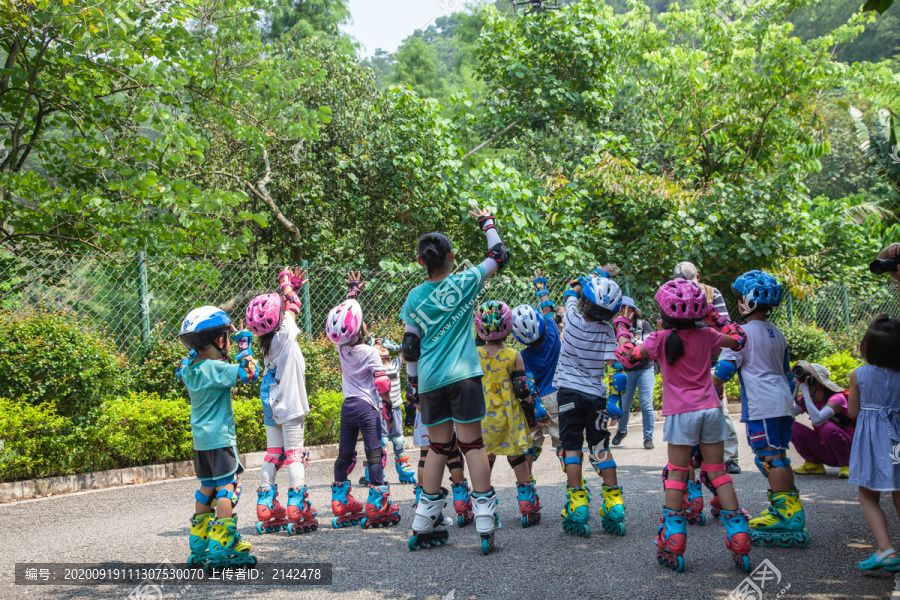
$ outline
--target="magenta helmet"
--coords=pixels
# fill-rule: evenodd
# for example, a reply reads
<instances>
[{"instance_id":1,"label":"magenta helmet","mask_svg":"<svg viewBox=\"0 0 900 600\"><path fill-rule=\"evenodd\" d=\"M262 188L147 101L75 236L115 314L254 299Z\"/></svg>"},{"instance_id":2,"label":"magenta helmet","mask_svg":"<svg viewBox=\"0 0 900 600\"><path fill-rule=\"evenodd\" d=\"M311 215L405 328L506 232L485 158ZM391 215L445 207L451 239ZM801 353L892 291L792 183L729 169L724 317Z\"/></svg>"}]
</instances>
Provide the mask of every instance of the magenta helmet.
<instances>
[{"instance_id":1,"label":"magenta helmet","mask_svg":"<svg viewBox=\"0 0 900 600\"><path fill-rule=\"evenodd\" d=\"M250 303L246 311L246 319L248 328L256 335L259 336L275 331L281 322L283 307L283 303L279 294L273 293L256 296Z\"/></svg>"},{"instance_id":2,"label":"magenta helmet","mask_svg":"<svg viewBox=\"0 0 900 600\"><path fill-rule=\"evenodd\" d=\"M673 320L690 321L700 320L707 315L709 305L703 292L697 283L679 278L663 284L656 293L655 299L662 313L668 318Z\"/></svg>"},{"instance_id":3,"label":"magenta helmet","mask_svg":"<svg viewBox=\"0 0 900 600\"><path fill-rule=\"evenodd\" d=\"M512 323L511 312L507 304L497 301L490 301L484 303L476 309L474 317L477 332L479 337L487 341L495 340L505 338L510 334Z\"/></svg>"},{"instance_id":4,"label":"magenta helmet","mask_svg":"<svg viewBox=\"0 0 900 600\"><path fill-rule=\"evenodd\" d=\"M345 345L356 341L358 335L362 327L363 320L361 307L355 299L348 299L332 309L329 313L326 320L326 333L331 341L338 345Z\"/></svg>"}]
</instances>

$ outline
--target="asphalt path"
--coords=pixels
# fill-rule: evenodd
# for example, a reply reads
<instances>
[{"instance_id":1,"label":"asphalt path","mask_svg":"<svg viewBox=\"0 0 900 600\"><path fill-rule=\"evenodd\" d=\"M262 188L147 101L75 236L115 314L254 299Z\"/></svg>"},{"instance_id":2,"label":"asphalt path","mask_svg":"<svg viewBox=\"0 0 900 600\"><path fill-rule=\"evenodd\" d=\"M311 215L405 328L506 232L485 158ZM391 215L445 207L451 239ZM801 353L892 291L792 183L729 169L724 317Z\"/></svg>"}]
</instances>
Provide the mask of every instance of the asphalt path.
<instances>
[{"instance_id":1,"label":"asphalt path","mask_svg":"<svg viewBox=\"0 0 900 600\"><path fill-rule=\"evenodd\" d=\"M0 547L0 598L149 598L370 599L489 600L500 599L726 599L745 579L724 547L722 526L710 519L705 526L689 528L685 573L676 573L657 564L653 543L663 499L661 468L666 460L661 423L657 424L654 450L643 450L640 428L635 426L615 453L625 497L627 534L621 537L603 531L598 514L600 482L593 470L585 475L593 492L591 534L587 540L564 533L559 513L565 498L564 476L549 444L535 466L538 493L544 506L542 523L529 529L521 528L514 477L505 462L498 461L493 480L500 497L501 530L497 533L495 551L484 557L474 526L451 528L449 544L414 552L407 550L412 518L413 486L397 484L396 473L388 466L393 499L401 505L402 522L395 528L367 530L356 527L337 530L330 528L331 461L313 461L307 471L311 501L318 510L321 529L308 535L288 536L286 532L261 536L254 531L258 469L243 474L244 493L237 510L241 534L251 541L260 563L333 563L333 583L329 586L250 586L243 584L193 586L173 585L138 593L133 586L14 586L13 563L183 563L188 555L188 532L196 481L191 478L148 483L0 505L0 528L5 542ZM847 547L852 543L872 544L854 488L836 477L836 468L823 475L797 477L812 541L806 549L756 546L750 554L755 567L767 559L772 568L754 600L796 599L885 599L894 587L894 574L881 571L863 574L855 565L872 551ZM733 479L742 505L755 517L766 506L765 483L743 438L739 458L744 472ZM889 498L882 501L895 539L900 529ZM286 473L280 473L281 499L285 504ZM354 489L354 496L365 500L363 489Z\"/></svg>"}]
</instances>

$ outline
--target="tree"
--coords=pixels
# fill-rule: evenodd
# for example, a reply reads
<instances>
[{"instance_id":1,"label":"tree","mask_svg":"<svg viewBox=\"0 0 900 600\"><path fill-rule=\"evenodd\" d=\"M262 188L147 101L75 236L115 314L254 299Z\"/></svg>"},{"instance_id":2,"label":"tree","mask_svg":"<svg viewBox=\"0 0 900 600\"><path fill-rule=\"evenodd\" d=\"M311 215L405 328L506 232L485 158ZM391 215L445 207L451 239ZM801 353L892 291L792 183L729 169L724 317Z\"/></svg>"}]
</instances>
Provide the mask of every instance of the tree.
<instances>
[{"instance_id":1,"label":"tree","mask_svg":"<svg viewBox=\"0 0 900 600\"><path fill-rule=\"evenodd\" d=\"M398 50L397 57L393 72L388 80L393 84L408 85L421 96L433 98L437 98L443 95L445 91L445 85L439 68L437 64L437 57L434 51L424 40L417 36L408 37Z\"/></svg>"},{"instance_id":2,"label":"tree","mask_svg":"<svg viewBox=\"0 0 900 600\"><path fill-rule=\"evenodd\" d=\"M339 26L351 22L351 15L347 0L288 0L284 3L273 4L268 7L266 20L263 25L266 40L271 42L276 41L285 34L293 30L295 36L306 37L317 33L336 38L342 37Z\"/></svg>"},{"instance_id":3,"label":"tree","mask_svg":"<svg viewBox=\"0 0 900 600\"><path fill-rule=\"evenodd\" d=\"M264 148L273 135L297 138L314 137L317 114L311 123L304 105L290 93L298 79L280 76L277 56L267 56L258 34L256 5L240 0L192 4L170 3L144 5L128 0L104 0L100 2L34 0L15 19L1 23L4 70L0 82L0 119L3 153L0 163L0 234L7 247L44 246L98 250L228 256L246 251L252 238L248 223L266 224L264 216L246 210L247 190L205 182L203 176L224 169L212 159L220 156L216 137L228 130L243 148ZM313 65L305 60L296 64L309 74Z\"/></svg>"}]
</instances>

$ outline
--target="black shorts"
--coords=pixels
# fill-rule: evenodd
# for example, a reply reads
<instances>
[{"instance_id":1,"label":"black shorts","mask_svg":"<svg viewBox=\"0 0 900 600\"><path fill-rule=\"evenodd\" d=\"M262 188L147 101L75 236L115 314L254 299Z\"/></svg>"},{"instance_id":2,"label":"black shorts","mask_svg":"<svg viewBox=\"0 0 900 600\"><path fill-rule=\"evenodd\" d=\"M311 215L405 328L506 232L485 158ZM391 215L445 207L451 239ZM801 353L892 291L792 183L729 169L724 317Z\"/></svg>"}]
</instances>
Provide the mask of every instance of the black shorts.
<instances>
[{"instance_id":1,"label":"black shorts","mask_svg":"<svg viewBox=\"0 0 900 600\"><path fill-rule=\"evenodd\" d=\"M586 436L589 452L608 450L610 435L607 426L609 418L606 408L607 401L605 397L586 394L572 389L560 388L557 395L559 426L559 438L563 449L569 451L582 451Z\"/></svg>"},{"instance_id":2,"label":"black shorts","mask_svg":"<svg viewBox=\"0 0 900 600\"><path fill-rule=\"evenodd\" d=\"M196 477L202 482L212 480L216 480L242 473L244 469L240 461L237 448L233 446L214 449L210 450L194 451L194 465Z\"/></svg>"},{"instance_id":3,"label":"black shorts","mask_svg":"<svg viewBox=\"0 0 900 600\"><path fill-rule=\"evenodd\" d=\"M456 382L428 392L420 392L420 401L421 421L424 426L433 426L450 420L461 423L465 423L481 421L485 417L486 409L481 377L474 377Z\"/></svg>"}]
</instances>

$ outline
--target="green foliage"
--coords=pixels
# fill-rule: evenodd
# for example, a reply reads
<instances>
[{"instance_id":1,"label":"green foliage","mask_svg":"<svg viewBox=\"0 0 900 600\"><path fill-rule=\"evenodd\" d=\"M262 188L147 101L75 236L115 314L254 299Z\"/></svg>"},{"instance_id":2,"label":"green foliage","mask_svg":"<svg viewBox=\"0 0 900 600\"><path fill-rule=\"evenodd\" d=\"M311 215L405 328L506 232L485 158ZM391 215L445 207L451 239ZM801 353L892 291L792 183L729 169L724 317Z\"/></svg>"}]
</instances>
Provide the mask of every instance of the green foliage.
<instances>
[{"instance_id":1,"label":"green foliage","mask_svg":"<svg viewBox=\"0 0 900 600\"><path fill-rule=\"evenodd\" d=\"M262 451L267 449L266 434L261 403L257 394L256 399L234 399L232 404L233 408L238 449L242 453Z\"/></svg>"},{"instance_id":2,"label":"green foliage","mask_svg":"<svg viewBox=\"0 0 900 600\"><path fill-rule=\"evenodd\" d=\"M145 356L138 364L133 367L134 375L133 385L135 389L150 394L156 394L161 397L170 397L181 396L186 401L187 397L186 388L175 378L175 370L187 353L185 347L177 340L168 340L163 338L159 331L155 330L151 335L149 349Z\"/></svg>"},{"instance_id":3,"label":"green foliage","mask_svg":"<svg viewBox=\"0 0 900 600\"><path fill-rule=\"evenodd\" d=\"M434 50L419 37L413 36L405 41L398 50L392 74L389 79L389 83L408 85L422 97L431 98L437 98L443 95L445 84L437 65L437 58Z\"/></svg>"},{"instance_id":4,"label":"green foliage","mask_svg":"<svg viewBox=\"0 0 900 600\"><path fill-rule=\"evenodd\" d=\"M23 316L9 317L0 320L0 335L5 341L0 350L0 397L14 398L36 405L46 402L55 402L61 415L81 419L106 396L122 391L130 382L130 373L125 358L117 352L106 336L83 329L78 319L69 313L35 312Z\"/></svg>"},{"instance_id":5,"label":"green foliage","mask_svg":"<svg viewBox=\"0 0 900 600\"><path fill-rule=\"evenodd\" d=\"M306 445L313 445L338 442L341 409L343 398L341 391L319 391L310 401L311 412L307 415L305 424L306 428Z\"/></svg>"},{"instance_id":6,"label":"green foliage","mask_svg":"<svg viewBox=\"0 0 900 600\"><path fill-rule=\"evenodd\" d=\"M852 355L849 350L844 350L828 355L821 359L820 363L830 371L830 379L845 389L849 389L849 376L857 367L861 366L865 362Z\"/></svg>"},{"instance_id":7,"label":"green foliage","mask_svg":"<svg viewBox=\"0 0 900 600\"><path fill-rule=\"evenodd\" d=\"M28 403L4 398L0 398L0 481L7 481L32 477L40 477L66 471L70 463L71 454L78 450L69 446L69 435L72 428L70 421L56 413L55 406L51 403L34 406Z\"/></svg>"},{"instance_id":8,"label":"green foliage","mask_svg":"<svg viewBox=\"0 0 900 600\"><path fill-rule=\"evenodd\" d=\"M833 353L835 349L826 332L814 324L801 323L797 322L794 326L781 328L786 339L792 364L800 360L804 360L808 362L819 362L827 356Z\"/></svg>"}]
</instances>

